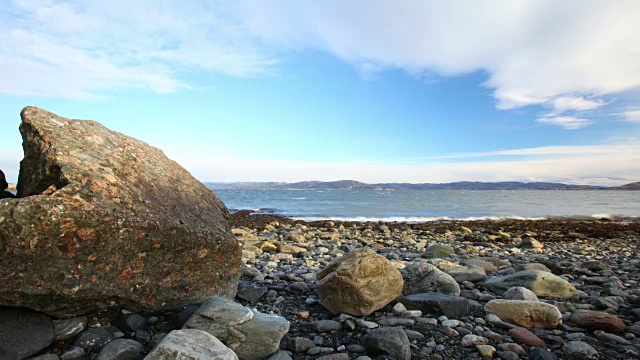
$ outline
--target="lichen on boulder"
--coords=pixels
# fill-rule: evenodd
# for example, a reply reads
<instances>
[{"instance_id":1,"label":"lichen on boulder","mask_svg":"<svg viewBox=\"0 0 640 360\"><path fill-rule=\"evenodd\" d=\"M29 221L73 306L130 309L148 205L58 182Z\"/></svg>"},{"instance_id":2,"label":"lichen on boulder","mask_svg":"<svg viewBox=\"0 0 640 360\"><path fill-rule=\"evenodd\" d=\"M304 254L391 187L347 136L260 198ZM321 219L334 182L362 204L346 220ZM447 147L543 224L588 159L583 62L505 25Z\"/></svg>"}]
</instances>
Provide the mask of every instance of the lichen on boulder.
<instances>
[{"instance_id":1,"label":"lichen on boulder","mask_svg":"<svg viewBox=\"0 0 640 360\"><path fill-rule=\"evenodd\" d=\"M0 200L0 282L0 305L24 306L56 316L72 316L113 307L122 307L135 311L157 311L177 309L189 304L201 302L212 295L234 296L239 276L240 249L230 229L228 210L216 195L160 150L136 139L108 129L94 121L70 120L35 107L27 107L21 113L22 121L20 128L25 156L21 163L17 188L19 199Z\"/></svg>"}]
</instances>

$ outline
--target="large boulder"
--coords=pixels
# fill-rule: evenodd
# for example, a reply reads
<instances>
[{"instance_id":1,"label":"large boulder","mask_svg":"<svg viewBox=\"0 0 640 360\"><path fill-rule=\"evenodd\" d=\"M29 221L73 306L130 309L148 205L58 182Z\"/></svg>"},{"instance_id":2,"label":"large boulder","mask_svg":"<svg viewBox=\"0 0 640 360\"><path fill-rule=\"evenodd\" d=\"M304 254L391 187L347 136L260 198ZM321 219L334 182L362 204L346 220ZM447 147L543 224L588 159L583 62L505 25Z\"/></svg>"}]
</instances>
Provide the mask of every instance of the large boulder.
<instances>
[{"instance_id":1,"label":"large boulder","mask_svg":"<svg viewBox=\"0 0 640 360\"><path fill-rule=\"evenodd\" d=\"M230 229L228 211L216 195L175 162L167 158L162 151L143 142L106 128L94 121L70 120L34 107L27 107L21 112L22 122L20 128L25 156L21 163L18 186L19 199L0 200L0 304L26 306L55 316L66 317L113 307L124 307L130 310L147 312L179 309L186 305L200 302L215 294L232 297L237 286L241 251Z\"/></svg>"},{"instance_id":2,"label":"large boulder","mask_svg":"<svg viewBox=\"0 0 640 360\"><path fill-rule=\"evenodd\" d=\"M528 328L555 328L562 323L562 315L557 307L553 305L537 301L513 300L496 299L488 302L484 308L487 313L496 315L502 320L507 322Z\"/></svg>"},{"instance_id":3,"label":"large boulder","mask_svg":"<svg viewBox=\"0 0 640 360\"><path fill-rule=\"evenodd\" d=\"M403 293L406 295L424 293L437 292L449 295L456 296L460 295L460 287L454 278L450 275L442 271L435 266L424 262L410 263L404 268L400 269L404 282Z\"/></svg>"},{"instance_id":4,"label":"large boulder","mask_svg":"<svg viewBox=\"0 0 640 360\"><path fill-rule=\"evenodd\" d=\"M28 309L20 308L16 308L0 307L0 359L5 360L21 360L29 357L48 347L54 341L54 329L49 319L44 315Z\"/></svg>"},{"instance_id":5,"label":"large boulder","mask_svg":"<svg viewBox=\"0 0 640 360\"><path fill-rule=\"evenodd\" d=\"M362 248L353 251L342 257L336 258L323 269L317 273L317 289L322 305L334 314L344 313L356 316L366 316L382 308L401 295L403 287L403 278L399 271L384 257L379 255L367 248Z\"/></svg>"},{"instance_id":6,"label":"large boulder","mask_svg":"<svg viewBox=\"0 0 640 360\"><path fill-rule=\"evenodd\" d=\"M575 287L566 280L549 272L534 270L524 270L505 276L489 278L483 285L489 290L497 294L503 294L513 286L521 286L533 291L538 297L547 297L573 300L577 300L579 294Z\"/></svg>"},{"instance_id":7,"label":"large boulder","mask_svg":"<svg viewBox=\"0 0 640 360\"><path fill-rule=\"evenodd\" d=\"M265 359L279 350L281 340L288 331L290 326L289 322L281 316L264 314L222 297L212 297L200 306L184 325L183 329L194 329L204 331L214 336L235 352L241 360L252 360Z\"/></svg>"}]
</instances>

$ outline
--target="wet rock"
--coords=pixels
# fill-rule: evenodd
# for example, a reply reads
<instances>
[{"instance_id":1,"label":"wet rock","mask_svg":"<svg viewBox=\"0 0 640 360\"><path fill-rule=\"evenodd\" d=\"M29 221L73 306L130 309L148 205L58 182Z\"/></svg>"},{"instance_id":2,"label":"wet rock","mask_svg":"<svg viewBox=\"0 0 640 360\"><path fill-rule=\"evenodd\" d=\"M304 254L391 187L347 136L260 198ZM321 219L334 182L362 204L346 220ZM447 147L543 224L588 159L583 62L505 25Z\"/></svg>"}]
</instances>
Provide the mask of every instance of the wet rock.
<instances>
[{"instance_id":1,"label":"wet rock","mask_svg":"<svg viewBox=\"0 0 640 360\"><path fill-rule=\"evenodd\" d=\"M563 345L562 350L566 357L570 360L595 360L599 359L599 355L596 349L595 349L590 345L584 342L578 341L570 341Z\"/></svg>"},{"instance_id":2,"label":"wet rock","mask_svg":"<svg viewBox=\"0 0 640 360\"><path fill-rule=\"evenodd\" d=\"M404 282L403 293L407 295L423 293L439 292L447 295L460 296L460 287L455 279L435 266L430 264L422 263L409 263L404 269L400 269Z\"/></svg>"},{"instance_id":3,"label":"wet rock","mask_svg":"<svg viewBox=\"0 0 640 360\"><path fill-rule=\"evenodd\" d=\"M497 294L502 294L510 288L514 286L523 286L534 292L537 296L559 298L573 300L578 299L578 292L575 287L565 280L553 274L547 272L535 270L525 270L509 275L491 278L484 282L484 287Z\"/></svg>"},{"instance_id":4,"label":"wet rock","mask_svg":"<svg viewBox=\"0 0 640 360\"><path fill-rule=\"evenodd\" d=\"M514 300L495 299L488 302L484 308L487 313L496 315L502 320L521 326L529 328L555 328L562 323L562 315L556 306L538 301Z\"/></svg>"},{"instance_id":5,"label":"wet rock","mask_svg":"<svg viewBox=\"0 0 640 360\"><path fill-rule=\"evenodd\" d=\"M103 346L95 360L140 360L144 358L145 350L142 344L136 341L128 339L116 339Z\"/></svg>"},{"instance_id":6,"label":"wet rock","mask_svg":"<svg viewBox=\"0 0 640 360\"><path fill-rule=\"evenodd\" d=\"M55 337L55 341L60 341L67 340L72 338L85 329L87 324L87 319L86 315L81 317L71 318L72 319L53 320L52 323L54 327Z\"/></svg>"},{"instance_id":7,"label":"wet rock","mask_svg":"<svg viewBox=\"0 0 640 360\"><path fill-rule=\"evenodd\" d=\"M466 298L455 296L451 296L439 293L426 293L422 294L418 294L408 295L401 298L400 302L404 304L407 309L416 310L420 310L426 314L443 314L448 317L452 318L456 318L470 314L481 309L475 309L472 303Z\"/></svg>"},{"instance_id":8,"label":"wet rock","mask_svg":"<svg viewBox=\"0 0 640 360\"><path fill-rule=\"evenodd\" d=\"M581 327L592 329L601 330L614 333L624 333L626 326L622 320L617 316L602 312L583 310L578 310L571 315L570 322Z\"/></svg>"},{"instance_id":9,"label":"wet rock","mask_svg":"<svg viewBox=\"0 0 640 360\"><path fill-rule=\"evenodd\" d=\"M196 329L205 331L214 336L235 352L240 359L254 360L263 359L278 351L281 339L289 331L289 322L281 316L264 314L245 307L230 300L220 297L211 297L200 307L196 311L183 327L187 329Z\"/></svg>"},{"instance_id":10,"label":"wet rock","mask_svg":"<svg viewBox=\"0 0 640 360\"><path fill-rule=\"evenodd\" d=\"M344 256L336 258L323 269L318 272L316 276L317 289L322 305L334 314L344 313L357 316L365 316L385 306L401 294L403 286L403 280L401 275L391 264L387 259L366 248L362 248L354 251Z\"/></svg>"},{"instance_id":11,"label":"wet rock","mask_svg":"<svg viewBox=\"0 0 640 360\"><path fill-rule=\"evenodd\" d=\"M13 305L17 304L63 318L109 308L124 307L132 311L153 311L174 310L189 304L203 301L212 294L233 296L237 287L241 251L228 223L229 212L213 192L159 150L141 141L107 129L95 121L70 120L34 107L27 107L21 112L22 122L20 128L25 156L21 163L18 184L18 197L0 208L0 218L13 220L0 222L0 236L3 240L4 255L0 264L0 304Z\"/></svg>"},{"instance_id":12,"label":"wet rock","mask_svg":"<svg viewBox=\"0 0 640 360\"><path fill-rule=\"evenodd\" d=\"M48 318L42 314L33 311L28 309L18 308L8 308L0 307L0 357L4 360L21 360L35 354L49 346L54 341L54 329Z\"/></svg>"},{"instance_id":13,"label":"wet rock","mask_svg":"<svg viewBox=\"0 0 640 360\"><path fill-rule=\"evenodd\" d=\"M411 352L409 340L404 331L400 328L395 327L393 328L383 328L370 330L364 337L364 345L368 354L373 356L386 355L398 360L411 360Z\"/></svg>"},{"instance_id":14,"label":"wet rock","mask_svg":"<svg viewBox=\"0 0 640 360\"><path fill-rule=\"evenodd\" d=\"M192 329L186 329L182 330L175 330L168 334L157 347L143 359L147 360L194 359L238 360L237 355L214 336L204 331Z\"/></svg>"}]
</instances>

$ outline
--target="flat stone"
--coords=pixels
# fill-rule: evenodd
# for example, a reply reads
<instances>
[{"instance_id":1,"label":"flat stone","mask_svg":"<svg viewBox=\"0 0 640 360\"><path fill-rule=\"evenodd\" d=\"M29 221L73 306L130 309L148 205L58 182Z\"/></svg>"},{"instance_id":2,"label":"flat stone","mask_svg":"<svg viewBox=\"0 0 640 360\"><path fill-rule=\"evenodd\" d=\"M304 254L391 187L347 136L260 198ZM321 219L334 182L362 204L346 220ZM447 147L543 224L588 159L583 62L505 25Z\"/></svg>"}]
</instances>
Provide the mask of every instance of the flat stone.
<instances>
[{"instance_id":1,"label":"flat stone","mask_svg":"<svg viewBox=\"0 0 640 360\"><path fill-rule=\"evenodd\" d=\"M84 349L80 347L76 346L72 346L72 347L63 352L60 356L60 360L84 360L88 357Z\"/></svg>"},{"instance_id":2,"label":"flat stone","mask_svg":"<svg viewBox=\"0 0 640 360\"><path fill-rule=\"evenodd\" d=\"M54 329L47 317L40 313L28 309L20 308L10 308L0 307L0 354L3 360L22 360L48 347L54 341Z\"/></svg>"},{"instance_id":3,"label":"flat stone","mask_svg":"<svg viewBox=\"0 0 640 360\"><path fill-rule=\"evenodd\" d=\"M214 336L235 352L240 359L254 360L267 358L279 350L281 338L289 331L289 322L281 316L264 314L245 307L231 300L220 297L212 297L200 306L182 328L203 330Z\"/></svg>"},{"instance_id":4,"label":"flat stone","mask_svg":"<svg viewBox=\"0 0 640 360\"><path fill-rule=\"evenodd\" d=\"M97 352L108 343L114 340L113 334L104 328L100 327L101 328L90 328L81 332L75 340L74 345L82 348L88 352Z\"/></svg>"},{"instance_id":5,"label":"flat stone","mask_svg":"<svg viewBox=\"0 0 640 360\"><path fill-rule=\"evenodd\" d=\"M487 303L484 308L487 313L497 315L502 320L521 326L528 328L555 328L562 323L562 315L556 306L538 301L512 300L496 299Z\"/></svg>"},{"instance_id":6,"label":"flat stone","mask_svg":"<svg viewBox=\"0 0 640 360\"><path fill-rule=\"evenodd\" d=\"M169 333L144 359L147 360L191 359L200 360L207 360L211 359L220 360L238 360L237 355L214 336L204 331L192 329L185 329L183 330L176 330Z\"/></svg>"},{"instance_id":7,"label":"flat stone","mask_svg":"<svg viewBox=\"0 0 640 360\"><path fill-rule=\"evenodd\" d=\"M597 335L597 339L600 341L604 342L608 342L620 344L625 345L631 345L630 341L626 339L616 335L604 332L602 332Z\"/></svg>"},{"instance_id":8,"label":"flat stone","mask_svg":"<svg viewBox=\"0 0 640 360\"><path fill-rule=\"evenodd\" d=\"M458 318L470 314L475 311L470 301L463 297L455 296L451 296L439 293L423 293L421 294L415 294L402 297L400 301L409 309L414 310L421 310L425 314L443 314L450 318Z\"/></svg>"},{"instance_id":9,"label":"flat stone","mask_svg":"<svg viewBox=\"0 0 640 360\"><path fill-rule=\"evenodd\" d=\"M409 318L397 317L384 317L377 320L377 323L384 326L412 326L415 324L415 320Z\"/></svg>"},{"instance_id":10,"label":"flat stone","mask_svg":"<svg viewBox=\"0 0 640 360\"><path fill-rule=\"evenodd\" d=\"M573 313L569 321L578 326L591 329L602 330L614 333L624 333L626 329L626 326L622 320L617 316L602 312L583 310L578 310Z\"/></svg>"},{"instance_id":11,"label":"flat stone","mask_svg":"<svg viewBox=\"0 0 640 360\"><path fill-rule=\"evenodd\" d=\"M85 329L87 324L87 316L82 316L69 319L53 320L52 323L54 327L55 337L55 341L60 341L67 340L72 338Z\"/></svg>"},{"instance_id":12,"label":"flat stone","mask_svg":"<svg viewBox=\"0 0 640 360\"><path fill-rule=\"evenodd\" d=\"M453 277L458 283L462 283L466 281L472 282L476 282L486 280L487 276L484 270L480 267L474 265L470 265L465 267L460 267L448 270L446 273Z\"/></svg>"},{"instance_id":13,"label":"flat stone","mask_svg":"<svg viewBox=\"0 0 640 360\"><path fill-rule=\"evenodd\" d=\"M408 295L422 293L438 292L448 295L456 296L460 295L460 288L455 279L435 266L427 263L412 263L399 270L404 280L403 294Z\"/></svg>"},{"instance_id":14,"label":"flat stone","mask_svg":"<svg viewBox=\"0 0 640 360\"><path fill-rule=\"evenodd\" d=\"M387 355L397 360L411 360L411 355L410 342L405 332L400 327L392 327L390 328L382 328L370 330L364 337L364 345L368 354L373 356L382 355Z\"/></svg>"},{"instance_id":15,"label":"flat stone","mask_svg":"<svg viewBox=\"0 0 640 360\"><path fill-rule=\"evenodd\" d=\"M292 357L285 351L281 350L270 356L267 360L292 360Z\"/></svg>"},{"instance_id":16,"label":"flat stone","mask_svg":"<svg viewBox=\"0 0 640 360\"><path fill-rule=\"evenodd\" d=\"M140 360L144 358L146 352L142 344L136 341L129 339L116 339L103 346L95 360Z\"/></svg>"},{"instance_id":17,"label":"flat stone","mask_svg":"<svg viewBox=\"0 0 640 360\"><path fill-rule=\"evenodd\" d=\"M327 332L334 331L338 331L342 329L342 324L339 322L332 320L320 320L312 323L312 327L314 331L322 333Z\"/></svg>"},{"instance_id":18,"label":"flat stone","mask_svg":"<svg viewBox=\"0 0 640 360\"><path fill-rule=\"evenodd\" d=\"M497 294L502 294L510 288L514 286L523 286L534 292L538 297L548 297L575 300L578 298L578 292L573 285L558 276L547 272L535 270L525 270L509 275L491 278L483 283L484 287Z\"/></svg>"},{"instance_id":19,"label":"flat stone","mask_svg":"<svg viewBox=\"0 0 640 360\"><path fill-rule=\"evenodd\" d=\"M456 253L455 252L454 249L450 246L442 244L431 244L433 245L429 245L425 251L425 256L430 257L439 258L443 258Z\"/></svg>"},{"instance_id":20,"label":"flat stone","mask_svg":"<svg viewBox=\"0 0 640 360\"><path fill-rule=\"evenodd\" d=\"M477 350L483 358L492 359L496 352L496 348L490 345L485 345L481 344L479 345L475 345Z\"/></svg>"}]
</instances>

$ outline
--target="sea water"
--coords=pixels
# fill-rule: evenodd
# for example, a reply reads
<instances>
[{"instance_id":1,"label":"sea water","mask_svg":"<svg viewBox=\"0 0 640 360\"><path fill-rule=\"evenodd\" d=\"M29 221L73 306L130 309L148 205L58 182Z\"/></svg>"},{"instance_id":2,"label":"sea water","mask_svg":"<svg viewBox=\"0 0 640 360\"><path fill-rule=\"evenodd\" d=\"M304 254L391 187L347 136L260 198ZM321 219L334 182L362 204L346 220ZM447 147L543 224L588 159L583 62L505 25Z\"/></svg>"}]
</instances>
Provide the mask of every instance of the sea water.
<instances>
[{"instance_id":1,"label":"sea water","mask_svg":"<svg viewBox=\"0 0 640 360\"><path fill-rule=\"evenodd\" d=\"M640 191L599 191L583 190L577 191L501 190L423 190L419 191L339 190L328 191L306 190L214 190L231 211L248 209L268 213L275 213L307 221L325 219L360 221L411 221L415 222L446 219L466 219L466 220L515 218L525 219L562 218L640 218Z\"/></svg>"}]
</instances>

